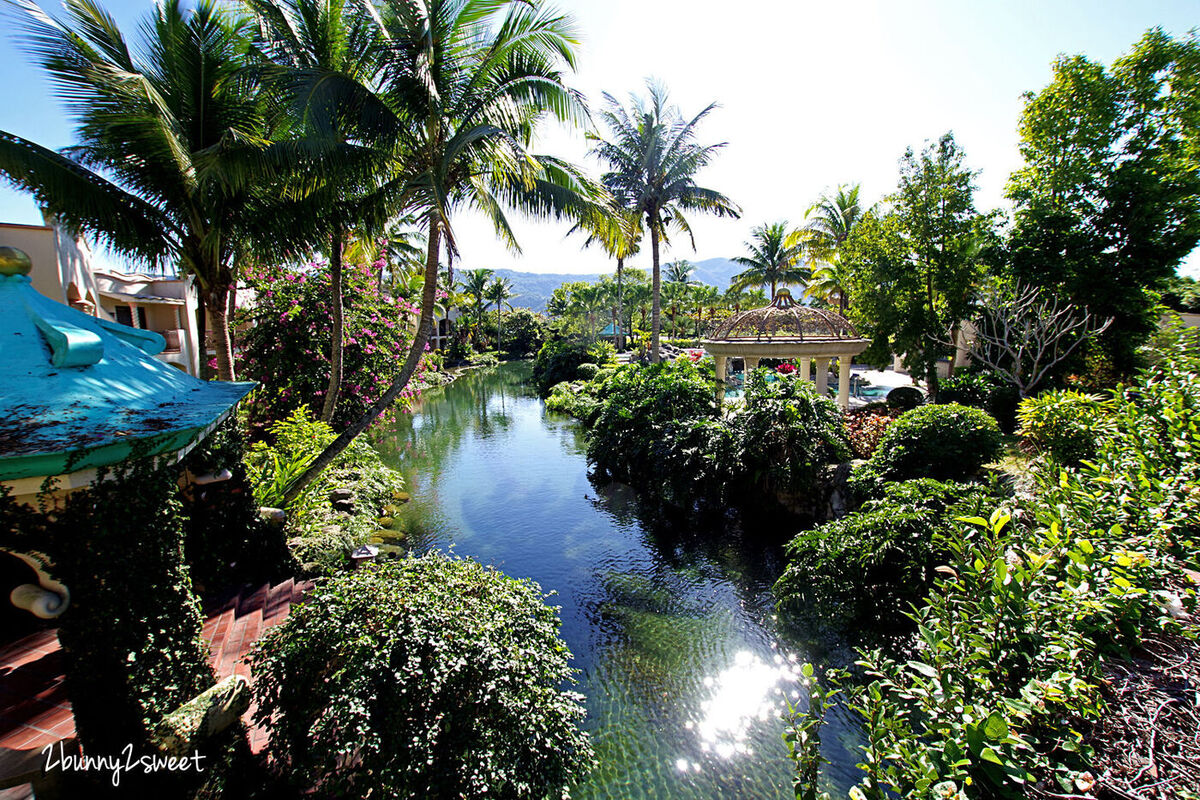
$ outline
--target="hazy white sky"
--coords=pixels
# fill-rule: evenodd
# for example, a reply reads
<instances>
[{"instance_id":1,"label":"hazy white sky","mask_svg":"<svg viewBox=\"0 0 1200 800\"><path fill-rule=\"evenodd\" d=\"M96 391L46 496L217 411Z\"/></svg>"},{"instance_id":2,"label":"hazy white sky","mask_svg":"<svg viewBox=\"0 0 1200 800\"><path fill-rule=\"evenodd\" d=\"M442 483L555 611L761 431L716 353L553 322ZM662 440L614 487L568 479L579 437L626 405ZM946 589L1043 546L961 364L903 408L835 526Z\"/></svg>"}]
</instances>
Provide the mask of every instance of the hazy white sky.
<instances>
[{"instance_id":1,"label":"hazy white sky","mask_svg":"<svg viewBox=\"0 0 1200 800\"><path fill-rule=\"evenodd\" d=\"M978 175L977 205L984 210L1003 206L1003 184L1019 162L1016 128L1023 92L1045 86L1056 54L1079 52L1106 63L1127 50L1151 26L1179 35L1200 24L1200 2L1193 0L868 0L809 2L683 0L580 0L559 4L575 13L583 39L578 73L573 82L598 106L605 90L624 99L650 76L662 81L685 114L693 114L712 100L721 105L700 128L701 141L729 143L698 182L727 194L744 209L740 221L692 217L697 250L680 239L664 258L699 259L739 255L752 225L782 219L798 222L820 191L843 182L861 182L868 203L893 190L902 151L952 130ZM612 269L601 252L581 251L579 238L565 239L567 226L542 222L516 222L523 253L514 255L497 242L484 221L465 217L456 223L464 267L503 267L542 272L592 272ZM70 142L70 126L60 108L47 95L47 84L16 48L6 25L0 45L0 127L57 148ZM599 173L581 133L547 129L539 150L579 161ZM40 222L31 200L0 189L0 221ZM124 0L108 4L123 22L136 17L149 0ZM1200 257L1192 256L1187 272L1200 275Z\"/></svg>"}]
</instances>

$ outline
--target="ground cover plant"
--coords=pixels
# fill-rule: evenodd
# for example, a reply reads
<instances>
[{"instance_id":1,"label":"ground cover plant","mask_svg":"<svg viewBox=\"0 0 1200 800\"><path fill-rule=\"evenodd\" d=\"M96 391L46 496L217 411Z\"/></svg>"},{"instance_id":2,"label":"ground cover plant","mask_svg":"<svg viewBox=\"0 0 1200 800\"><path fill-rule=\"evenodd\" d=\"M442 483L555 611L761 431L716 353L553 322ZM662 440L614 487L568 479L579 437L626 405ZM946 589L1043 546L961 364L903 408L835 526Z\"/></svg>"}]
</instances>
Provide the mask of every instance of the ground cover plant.
<instances>
[{"instance_id":1,"label":"ground cover plant","mask_svg":"<svg viewBox=\"0 0 1200 800\"><path fill-rule=\"evenodd\" d=\"M296 787L335 796L565 798L567 784L591 768L593 757L589 741L576 725L585 716L580 696L562 688L573 682L569 651L559 637L559 617L535 583L509 578L493 568L435 552L341 575L319 586L305 603L260 641L252 660L259 721L271 727L269 750Z\"/></svg>"},{"instance_id":2,"label":"ground cover plant","mask_svg":"<svg viewBox=\"0 0 1200 800\"><path fill-rule=\"evenodd\" d=\"M356 441L341 454L332 466L291 501L285 499L291 484L336 435L328 424L313 419L305 407L268 426L267 433L271 441L258 441L247 450L244 461L259 506L282 508L288 513L285 528L293 554L306 571L328 573L339 570L345 565L347 553L367 541L379 527L378 519L404 485L400 475L385 465L377 452L365 441ZM331 492L336 489L347 489L351 513L342 513L331 505Z\"/></svg>"}]
</instances>

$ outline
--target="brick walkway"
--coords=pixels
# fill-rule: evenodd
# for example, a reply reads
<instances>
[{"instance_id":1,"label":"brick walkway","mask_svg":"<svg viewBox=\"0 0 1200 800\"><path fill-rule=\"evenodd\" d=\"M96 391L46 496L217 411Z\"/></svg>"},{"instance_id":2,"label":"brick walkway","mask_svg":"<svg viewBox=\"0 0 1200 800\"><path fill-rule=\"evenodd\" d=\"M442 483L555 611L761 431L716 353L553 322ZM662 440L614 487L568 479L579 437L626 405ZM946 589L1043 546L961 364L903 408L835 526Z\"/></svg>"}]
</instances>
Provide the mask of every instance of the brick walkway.
<instances>
[{"instance_id":1,"label":"brick walkway","mask_svg":"<svg viewBox=\"0 0 1200 800\"><path fill-rule=\"evenodd\" d=\"M64 686L63 657L55 630L46 630L26 637L0 649L0 780L12 774L23 774L25 765L40 761L40 752L45 746L74 736L74 719ZM275 586L248 587L207 603L203 635L209 646L211 662L219 680L235 673L250 678L245 658L254 642L269 628L285 620L292 604L298 602L312 586L311 582L296 583L291 579ZM249 725L252 709L244 718L250 730L250 742L253 752L258 752L266 745L267 731ZM0 800L30 796L25 786L0 791Z\"/></svg>"}]
</instances>

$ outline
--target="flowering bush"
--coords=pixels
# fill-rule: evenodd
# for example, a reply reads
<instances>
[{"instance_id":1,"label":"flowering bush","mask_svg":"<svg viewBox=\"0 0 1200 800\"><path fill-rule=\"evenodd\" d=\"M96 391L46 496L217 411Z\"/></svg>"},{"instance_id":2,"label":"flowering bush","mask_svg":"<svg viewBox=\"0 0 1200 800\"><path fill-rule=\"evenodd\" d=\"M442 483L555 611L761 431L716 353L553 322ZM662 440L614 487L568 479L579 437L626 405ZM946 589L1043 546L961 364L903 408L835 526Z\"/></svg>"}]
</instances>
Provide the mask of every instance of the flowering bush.
<instances>
[{"instance_id":1,"label":"flowering bush","mask_svg":"<svg viewBox=\"0 0 1200 800\"><path fill-rule=\"evenodd\" d=\"M251 306L238 312L240 374L261 384L248 406L251 423L259 427L287 417L302 405L321 410L329 382L332 321L329 305L330 283L327 265L315 262L304 269L266 268L252 273L246 278L255 297ZM406 300L384 297L375 288L369 266L347 266L344 271L344 320L343 383L332 425L338 430L360 415L385 392L407 352L419 310ZM405 403L412 400L413 391L407 388L400 398Z\"/></svg>"},{"instance_id":2,"label":"flowering bush","mask_svg":"<svg viewBox=\"0 0 1200 800\"><path fill-rule=\"evenodd\" d=\"M789 375L797 371L796 365L790 362L784 362L776 367L777 372L783 375Z\"/></svg>"},{"instance_id":3,"label":"flowering bush","mask_svg":"<svg viewBox=\"0 0 1200 800\"><path fill-rule=\"evenodd\" d=\"M899 415L898 411L882 404L878 404L850 411L844 415L846 435L856 458L867 459L871 457L888 427Z\"/></svg>"}]
</instances>

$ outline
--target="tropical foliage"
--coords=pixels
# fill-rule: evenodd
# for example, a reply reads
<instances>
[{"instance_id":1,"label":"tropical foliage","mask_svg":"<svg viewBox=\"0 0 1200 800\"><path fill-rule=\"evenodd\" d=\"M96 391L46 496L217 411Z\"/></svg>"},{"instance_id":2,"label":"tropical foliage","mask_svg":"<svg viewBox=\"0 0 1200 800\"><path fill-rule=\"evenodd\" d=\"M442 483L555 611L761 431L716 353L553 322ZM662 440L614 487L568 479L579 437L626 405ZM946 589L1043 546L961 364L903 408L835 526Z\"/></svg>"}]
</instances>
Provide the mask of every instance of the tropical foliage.
<instances>
[{"instance_id":1,"label":"tropical foliage","mask_svg":"<svg viewBox=\"0 0 1200 800\"><path fill-rule=\"evenodd\" d=\"M573 681L568 650L559 637L559 617L536 584L516 580L475 562L434 553L339 576L321 585L286 621L259 641L252 663L258 720L271 726L269 751L300 791L313 787L342 796L453 797L497 796L519 798L568 797L566 786L590 768L594 759L587 738L576 725L585 716L580 696L563 689Z\"/></svg>"}]
</instances>

